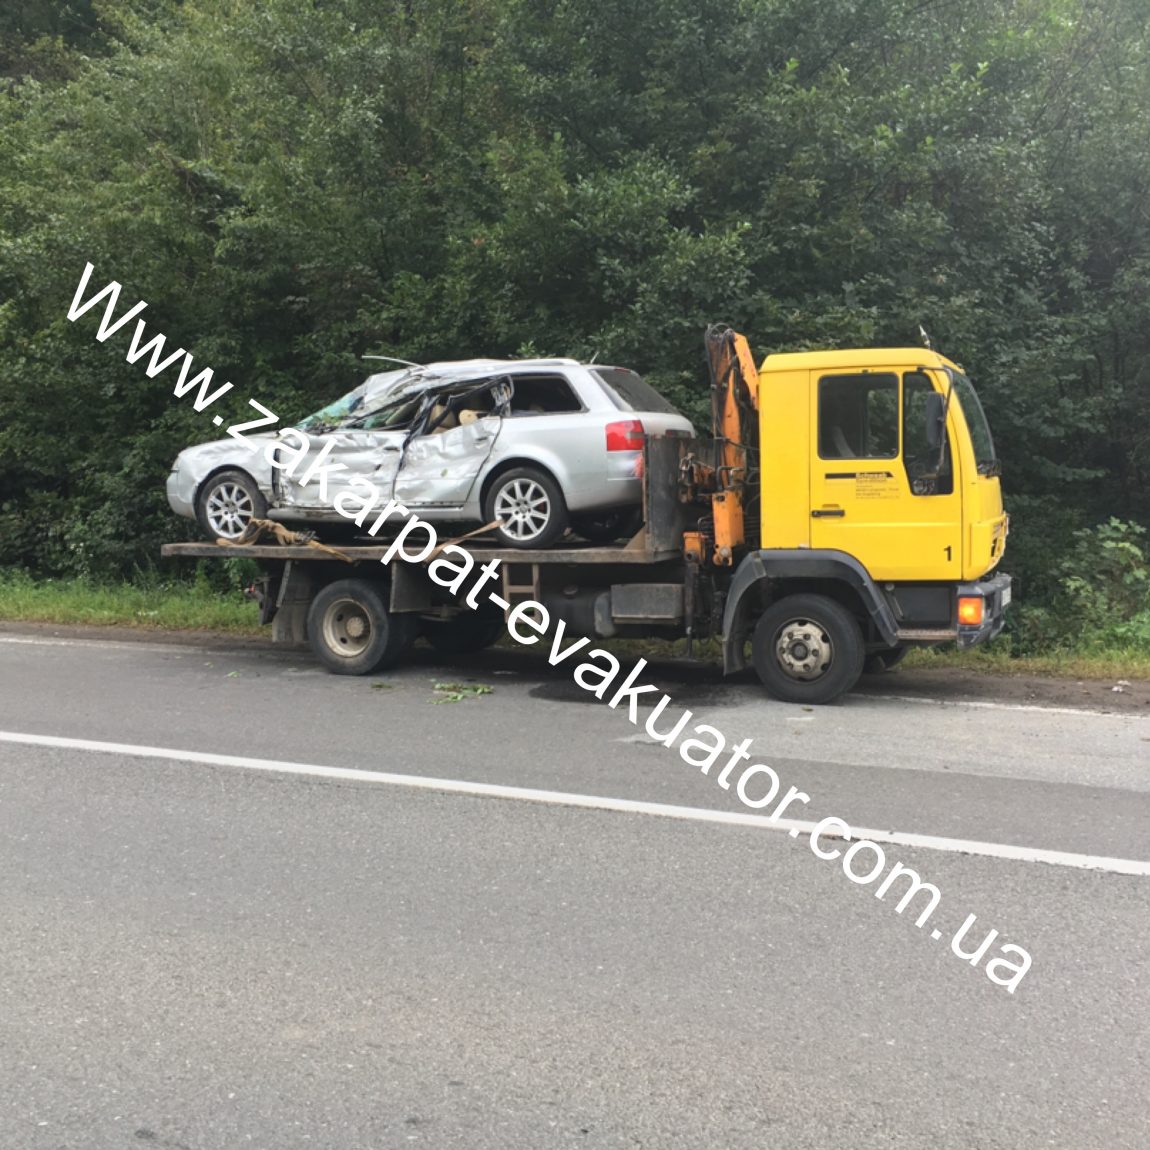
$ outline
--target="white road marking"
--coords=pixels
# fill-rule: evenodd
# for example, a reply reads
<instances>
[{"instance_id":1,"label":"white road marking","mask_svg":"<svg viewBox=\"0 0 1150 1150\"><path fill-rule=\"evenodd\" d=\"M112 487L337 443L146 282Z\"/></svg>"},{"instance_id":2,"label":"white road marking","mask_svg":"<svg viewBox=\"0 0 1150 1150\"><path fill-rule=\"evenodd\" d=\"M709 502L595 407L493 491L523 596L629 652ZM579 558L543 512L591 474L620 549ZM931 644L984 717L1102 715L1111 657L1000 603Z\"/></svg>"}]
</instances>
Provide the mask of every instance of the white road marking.
<instances>
[{"instance_id":1,"label":"white road marking","mask_svg":"<svg viewBox=\"0 0 1150 1150\"><path fill-rule=\"evenodd\" d=\"M764 817L745 813L483 783L174 749L14 732L0 731L0 742L92 752L378 784L473 797L485 797L543 804L784 831L793 837L809 833L821 824L815 822ZM1133 860L866 828L852 828L854 839L932 850L1140 876L1150 876L1150 861Z\"/></svg>"},{"instance_id":2,"label":"white road marking","mask_svg":"<svg viewBox=\"0 0 1150 1150\"><path fill-rule=\"evenodd\" d=\"M990 710L1045 713L1052 714L1114 718L1150 719L1150 715L1133 711L1109 711L1080 707L1049 706L1038 704L1026 704L1004 703L986 700L955 699L951 700L912 696L857 694L847 698L851 702L858 702L865 698L870 701L906 703L939 707L965 707Z\"/></svg>"},{"instance_id":3,"label":"white road marking","mask_svg":"<svg viewBox=\"0 0 1150 1150\"><path fill-rule=\"evenodd\" d=\"M209 649L187 644L139 641L135 642L98 639L72 639L53 637L32 637L0 635L0 644L14 644L40 646L76 647L98 648L139 652L141 649L182 653L189 652L201 652Z\"/></svg>"}]
</instances>

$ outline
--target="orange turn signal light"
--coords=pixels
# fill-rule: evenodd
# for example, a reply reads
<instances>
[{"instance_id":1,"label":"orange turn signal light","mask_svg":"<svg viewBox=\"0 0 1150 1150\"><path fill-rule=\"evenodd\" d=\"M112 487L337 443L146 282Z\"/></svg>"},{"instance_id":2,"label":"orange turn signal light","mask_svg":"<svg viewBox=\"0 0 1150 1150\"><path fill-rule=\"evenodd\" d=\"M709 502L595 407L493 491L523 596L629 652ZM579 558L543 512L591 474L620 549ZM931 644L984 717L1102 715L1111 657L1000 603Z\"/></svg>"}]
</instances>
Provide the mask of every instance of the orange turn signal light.
<instances>
[{"instance_id":1,"label":"orange turn signal light","mask_svg":"<svg viewBox=\"0 0 1150 1150\"><path fill-rule=\"evenodd\" d=\"M958 601L958 622L963 625L979 625L983 622L984 604L984 599L978 595L974 597L961 597Z\"/></svg>"}]
</instances>

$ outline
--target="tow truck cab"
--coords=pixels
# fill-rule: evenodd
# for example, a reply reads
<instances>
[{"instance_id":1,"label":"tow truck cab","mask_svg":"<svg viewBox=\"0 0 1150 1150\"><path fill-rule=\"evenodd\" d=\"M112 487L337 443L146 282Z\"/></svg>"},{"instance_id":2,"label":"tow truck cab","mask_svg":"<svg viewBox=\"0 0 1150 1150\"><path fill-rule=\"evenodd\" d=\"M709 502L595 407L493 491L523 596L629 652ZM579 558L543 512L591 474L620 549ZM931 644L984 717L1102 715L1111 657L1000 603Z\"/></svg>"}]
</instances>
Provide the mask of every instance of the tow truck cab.
<instances>
[{"instance_id":1,"label":"tow truck cab","mask_svg":"<svg viewBox=\"0 0 1150 1150\"><path fill-rule=\"evenodd\" d=\"M992 575L1002 556L1008 529L992 437L976 391L960 367L936 352L919 347L774 354L764 359L758 377L760 499L758 551L746 557L762 565L764 577L812 579L821 570L841 593L843 583L853 584L872 622L869 646L890 648L954 640L964 648L999 633L1010 596L1010 576ZM736 571L729 610L737 610L741 585L756 581L755 576ZM728 666L739 666L739 654L731 650ZM728 633L738 642L737 624Z\"/></svg>"}]
</instances>

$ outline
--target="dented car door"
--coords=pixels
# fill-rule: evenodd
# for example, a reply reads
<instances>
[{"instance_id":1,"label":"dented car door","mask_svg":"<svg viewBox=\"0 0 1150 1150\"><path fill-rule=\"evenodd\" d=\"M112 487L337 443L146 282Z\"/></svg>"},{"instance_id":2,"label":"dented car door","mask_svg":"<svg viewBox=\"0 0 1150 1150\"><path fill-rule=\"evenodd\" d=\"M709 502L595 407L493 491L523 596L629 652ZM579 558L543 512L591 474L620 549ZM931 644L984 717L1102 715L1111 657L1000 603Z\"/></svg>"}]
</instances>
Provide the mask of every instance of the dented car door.
<instances>
[{"instance_id":1,"label":"dented car door","mask_svg":"<svg viewBox=\"0 0 1150 1150\"><path fill-rule=\"evenodd\" d=\"M307 452L289 471L273 470L273 486L278 507L330 512L341 494L350 491L361 504L369 491L364 481L377 489L381 499L390 499L406 435L404 430L367 430L351 428L310 436Z\"/></svg>"},{"instance_id":2,"label":"dented car door","mask_svg":"<svg viewBox=\"0 0 1150 1150\"><path fill-rule=\"evenodd\" d=\"M419 507L432 505L457 506L465 502L497 439L502 421L499 415L487 415L456 427L436 433L413 437L409 442L395 481L395 498L406 506Z\"/></svg>"},{"instance_id":3,"label":"dented car door","mask_svg":"<svg viewBox=\"0 0 1150 1150\"><path fill-rule=\"evenodd\" d=\"M421 416L413 425L395 480L395 498L409 507L458 507L465 503L497 440L513 394L513 386L507 377L458 383L428 396Z\"/></svg>"}]
</instances>

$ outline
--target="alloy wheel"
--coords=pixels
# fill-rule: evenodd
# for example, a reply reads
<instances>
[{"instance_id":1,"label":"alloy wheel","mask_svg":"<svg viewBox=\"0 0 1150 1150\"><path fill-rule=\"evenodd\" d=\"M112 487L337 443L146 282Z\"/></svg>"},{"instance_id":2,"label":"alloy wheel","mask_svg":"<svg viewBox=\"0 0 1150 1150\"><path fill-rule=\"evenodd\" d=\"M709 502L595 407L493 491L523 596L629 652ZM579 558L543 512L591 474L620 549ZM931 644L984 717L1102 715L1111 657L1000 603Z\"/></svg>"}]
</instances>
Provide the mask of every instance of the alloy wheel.
<instances>
[{"instance_id":1,"label":"alloy wheel","mask_svg":"<svg viewBox=\"0 0 1150 1150\"><path fill-rule=\"evenodd\" d=\"M511 481L498 492L494 501L495 517L502 521L505 534L519 542L527 542L541 535L549 523L552 513L551 500L542 486L534 479L521 477Z\"/></svg>"}]
</instances>

